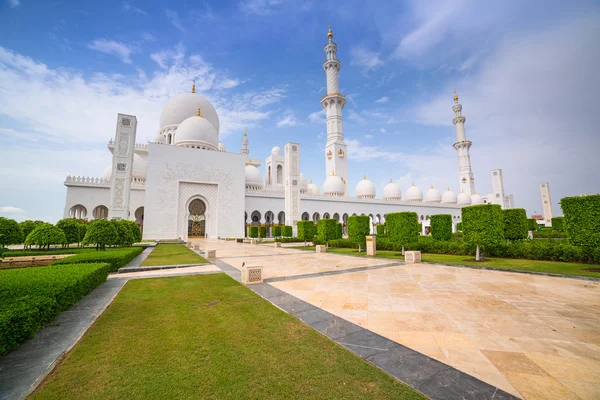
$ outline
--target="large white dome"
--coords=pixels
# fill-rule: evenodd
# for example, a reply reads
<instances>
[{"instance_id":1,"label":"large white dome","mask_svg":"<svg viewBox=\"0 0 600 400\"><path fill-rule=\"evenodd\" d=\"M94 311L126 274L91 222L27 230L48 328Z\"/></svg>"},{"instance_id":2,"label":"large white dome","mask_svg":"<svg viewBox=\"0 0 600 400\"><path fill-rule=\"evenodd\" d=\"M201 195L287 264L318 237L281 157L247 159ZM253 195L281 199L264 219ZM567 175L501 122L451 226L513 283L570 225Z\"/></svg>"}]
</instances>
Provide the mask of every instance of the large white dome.
<instances>
[{"instance_id":1,"label":"large white dome","mask_svg":"<svg viewBox=\"0 0 600 400\"><path fill-rule=\"evenodd\" d=\"M394 183L390 178L390 182L384 187L383 192L383 199L386 200L401 200L402 198L402 192L400 186L396 183Z\"/></svg>"},{"instance_id":2,"label":"large white dome","mask_svg":"<svg viewBox=\"0 0 600 400\"><path fill-rule=\"evenodd\" d=\"M281 148L278 146L274 146L271 151L271 155L276 156L280 156L281 154Z\"/></svg>"},{"instance_id":3,"label":"large white dome","mask_svg":"<svg viewBox=\"0 0 600 400\"><path fill-rule=\"evenodd\" d=\"M345 191L345 185L341 178L334 175L330 175L326 180L323 186L323 192L325 195L336 196L340 196L344 195Z\"/></svg>"},{"instance_id":4,"label":"large white dome","mask_svg":"<svg viewBox=\"0 0 600 400\"><path fill-rule=\"evenodd\" d=\"M447 191L443 193L441 203L446 204L456 204L457 202L457 195L448 188L448 190Z\"/></svg>"},{"instance_id":5,"label":"large white dome","mask_svg":"<svg viewBox=\"0 0 600 400\"><path fill-rule=\"evenodd\" d=\"M112 163L104 169L103 175L103 179L110 180L112 176Z\"/></svg>"},{"instance_id":6,"label":"large white dome","mask_svg":"<svg viewBox=\"0 0 600 400\"><path fill-rule=\"evenodd\" d=\"M190 117L196 115L198 108L200 108L203 116L214 126L218 134L220 127L219 118L215 109L209 101L204 97L195 93L182 93L172 98L163 109L160 118L160 129L162 130L168 126L181 124L185 120Z\"/></svg>"},{"instance_id":7,"label":"large white dome","mask_svg":"<svg viewBox=\"0 0 600 400\"><path fill-rule=\"evenodd\" d=\"M412 201L419 202L423 200L423 196L421 190L416 186L413 184L406 192L406 198L408 201Z\"/></svg>"},{"instance_id":8,"label":"large white dome","mask_svg":"<svg viewBox=\"0 0 600 400\"><path fill-rule=\"evenodd\" d=\"M482 197L475 193L471 196L471 204L473 205L477 205L484 204L483 201Z\"/></svg>"},{"instance_id":9,"label":"large white dome","mask_svg":"<svg viewBox=\"0 0 600 400\"><path fill-rule=\"evenodd\" d=\"M365 175L363 179L357 184L356 189L356 196L359 198L375 198L376 194L376 189L372 182L371 181L366 179Z\"/></svg>"},{"instance_id":10,"label":"large white dome","mask_svg":"<svg viewBox=\"0 0 600 400\"><path fill-rule=\"evenodd\" d=\"M471 197L462 191L461 192L457 198L457 204L462 205L470 205L471 203Z\"/></svg>"},{"instance_id":11,"label":"large white dome","mask_svg":"<svg viewBox=\"0 0 600 400\"><path fill-rule=\"evenodd\" d=\"M440 203L442 199L441 193L436 189L432 186L431 187L427 192L425 198L425 202Z\"/></svg>"},{"instance_id":12,"label":"large white dome","mask_svg":"<svg viewBox=\"0 0 600 400\"><path fill-rule=\"evenodd\" d=\"M161 134L161 130L159 129L155 135L152 141L152 142L157 143L163 144L166 143L165 137Z\"/></svg>"},{"instance_id":13,"label":"large white dome","mask_svg":"<svg viewBox=\"0 0 600 400\"><path fill-rule=\"evenodd\" d=\"M311 179L309 183L307 186L307 193L311 195L316 195L314 196L320 195L320 191L317 185L313 184Z\"/></svg>"},{"instance_id":14,"label":"large white dome","mask_svg":"<svg viewBox=\"0 0 600 400\"><path fill-rule=\"evenodd\" d=\"M306 179L303 173L300 173L299 182L299 188L302 193L306 192L308 189L308 184Z\"/></svg>"},{"instance_id":15,"label":"large white dome","mask_svg":"<svg viewBox=\"0 0 600 400\"><path fill-rule=\"evenodd\" d=\"M132 178L146 179L148 164L146 158L137 154L134 154L133 161Z\"/></svg>"},{"instance_id":16,"label":"large white dome","mask_svg":"<svg viewBox=\"0 0 600 400\"><path fill-rule=\"evenodd\" d=\"M218 144L218 132L208 119L204 118L203 116L195 115L183 121L179 126L175 134L175 145L182 146L194 146L205 147L213 150L217 150Z\"/></svg>"},{"instance_id":17,"label":"large white dome","mask_svg":"<svg viewBox=\"0 0 600 400\"><path fill-rule=\"evenodd\" d=\"M254 187L263 188L263 180L262 175L258 168L252 165L246 165L245 170L245 183L247 187Z\"/></svg>"}]
</instances>

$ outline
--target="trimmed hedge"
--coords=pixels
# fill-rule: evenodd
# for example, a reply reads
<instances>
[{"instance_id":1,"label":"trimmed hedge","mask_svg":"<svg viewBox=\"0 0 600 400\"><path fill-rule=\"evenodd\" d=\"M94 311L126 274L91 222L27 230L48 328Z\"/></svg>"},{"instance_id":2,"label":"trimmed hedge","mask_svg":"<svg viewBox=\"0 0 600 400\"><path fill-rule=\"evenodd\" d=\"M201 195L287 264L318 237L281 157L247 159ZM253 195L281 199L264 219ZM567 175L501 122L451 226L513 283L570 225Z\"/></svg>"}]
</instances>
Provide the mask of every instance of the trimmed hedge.
<instances>
[{"instance_id":1,"label":"trimmed hedge","mask_svg":"<svg viewBox=\"0 0 600 400\"><path fill-rule=\"evenodd\" d=\"M552 227L553 230L556 231L563 231L564 229L564 217L555 217L551 219Z\"/></svg>"},{"instance_id":2,"label":"trimmed hedge","mask_svg":"<svg viewBox=\"0 0 600 400\"><path fill-rule=\"evenodd\" d=\"M327 242L330 240L338 239L337 238L338 233L337 222L335 219L320 219L317 224L317 234L320 240Z\"/></svg>"},{"instance_id":3,"label":"trimmed hedge","mask_svg":"<svg viewBox=\"0 0 600 400\"><path fill-rule=\"evenodd\" d=\"M293 233L292 226L283 226L282 229L282 236L287 237L292 237Z\"/></svg>"},{"instance_id":4,"label":"trimmed hedge","mask_svg":"<svg viewBox=\"0 0 600 400\"><path fill-rule=\"evenodd\" d=\"M501 243L504 239L504 216L500 205L492 204L479 205L464 207L462 209L462 216L464 240L468 244L485 249L493 245Z\"/></svg>"},{"instance_id":5,"label":"trimmed hedge","mask_svg":"<svg viewBox=\"0 0 600 400\"><path fill-rule=\"evenodd\" d=\"M533 231L533 238L538 239L565 239L568 237L567 236L566 232L562 231L555 231L550 229L546 230L541 229L543 230L539 231Z\"/></svg>"},{"instance_id":6,"label":"trimmed hedge","mask_svg":"<svg viewBox=\"0 0 600 400\"><path fill-rule=\"evenodd\" d=\"M352 216L348 218L348 239L353 242L360 244L363 249L366 245L366 236L370 234L370 218L367 216Z\"/></svg>"},{"instance_id":7,"label":"trimmed hedge","mask_svg":"<svg viewBox=\"0 0 600 400\"><path fill-rule=\"evenodd\" d=\"M274 240L275 242L288 243L295 243L304 241L297 237L280 237L282 238L277 238Z\"/></svg>"},{"instance_id":8,"label":"trimmed hedge","mask_svg":"<svg viewBox=\"0 0 600 400\"><path fill-rule=\"evenodd\" d=\"M596 248L600 248L600 194L595 195L572 197L567 197L560 200L560 205L564 214L564 218L563 222L565 231L570 242L575 245Z\"/></svg>"},{"instance_id":9,"label":"trimmed hedge","mask_svg":"<svg viewBox=\"0 0 600 400\"><path fill-rule=\"evenodd\" d=\"M142 247L130 247L128 248L121 248L103 252L84 252L65 258L53 261L51 265L81 264L88 263L108 263L110 266L110 272L115 272L120 268L124 266L137 256L142 253L143 249Z\"/></svg>"},{"instance_id":10,"label":"trimmed hedge","mask_svg":"<svg viewBox=\"0 0 600 400\"><path fill-rule=\"evenodd\" d=\"M38 329L50 322L59 314L74 304L93 289L106 280L110 266L105 263L65 265L38 268L29 268L5 270L0 271L0 355L16 347L24 341L33 337Z\"/></svg>"},{"instance_id":11,"label":"trimmed hedge","mask_svg":"<svg viewBox=\"0 0 600 400\"><path fill-rule=\"evenodd\" d=\"M462 222L458 222L457 225L457 231L461 231L461 233L463 228L462 226Z\"/></svg>"},{"instance_id":12,"label":"trimmed hedge","mask_svg":"<svg viewBox=\"0 0 600 400\"><path fill-rule=\"evenodd\" d=\"M282 227L280 226L273 226L272 229L272 236L275 237L281 237L282 231Z\"/></svg>"},{"instance_id":13,"label":"trimmed hedge","mask_svg":"<svg viewBox=\"0 0 600 400\"><path fill-rule=\"evenodd\" d=\"M297 223L298 237L300 240L305 242L308 241L312 240L315 235L315 226L313 221L298 221Z\"/></svg>"},{"instance_id":14,"label":"trimmed hedge","mask_svg":"<svg viewBox=\"0 0 600 400\"><path fill-rule=\"evenodd\" d=\"M414 212L400 212L396 213L391 213L386 215L386 223L387 233L390 240L402 244L416 242L420 231L419 228L418 215Z\"/></svg>"},{"instance_id":15,"label":"trimmed hedge","mask_svg":"<svg viewBox=\"0 0 600 400\"><path fill-rule=\"evenodd\" d=\"M266 226L260 226L258 232L259 238L266 238L267 234L267 231Z\"/></svg>"},{"instance_id":16,"label":"trimmed hedge","mask_svg":"<svg viewBox=\"0 0 600 400\"><path fill-rule=\"evenodd\" d=\"M430 216L431 226L431 235L434 240L441 240L446 241L452 239L452 215L448 214L438 214Z\"/></svg>"},{"instance_id":17,"label":"trimmed hedge","mask_svg":"<svg viewBox=\"0 0 600 400\"><path fill-rule=\"evenodd\" d=\"M358 249L360 245L356 242L352 241L348 239L338 239L334 240L329 241L329 247L336 248L347 248Z\"/></svg>"},{"instance_id":18,"label":"trimmed hedge","mask_svg":"<svg viewBox=\"0 0 600 400\"><path fill-rule=\"evenodd\" d=\"M95 248L80 248L76 247L70 248L64 248L60 247L58 248L52 248L44 250L8 250L4 253L2 257L14 257L31 256L50 255L73 254L77 254L82 252L86 252L95 251Z\"/></svg>"},{"instance_id":19,"label":"trimmed hedge","mask_svg":"<svg viewBox=\"0 0 600 400\"><path fill-rule=\"evenodd\" d=\"M528 223L526 214L526 210L521 208L517 208L513 209L508 209L502 210L504 217L504 235L505 239L512 240L520 240L527 239L528 233Z\"/></svg>"},{"instance_id":20,"label":"trimmed hedge","mask_svg":"<svg viewBox=\"0 0 600 400\"><path fill-rule=\"evenodd\" d=\"M343 227L342 223L337 223L336 238L337 239L342 239L343 237Z\"/></svg>"},{"instance_id":21,"label":"trimmed hedge","mask_svg":"<svg viewBox=\"0 0 600 400\"><path fill-rule=\"evenodd\" d=\"M249 234L248 234L250 238L258 238L259 231L258 230L258 226L252 226L250 227L249 228Z\"/></svg>"},{"instance_id":22,"label":"trimmed hedge","mask_svg":"<svg viewBox=\"0 0 600 400\"><path fill-rule=\"evenodd\" d=\"M532 218L528 218L530 219L527 219L528 225L528 231L535 231L538 229L538 225L536 220Z\"/></svg>"},{"instance_id":23,"label":"trimmed hedge","mask_svg":"<svg viewBox=\"0 0 600 400\"><path fill-rule=\"evenodd\" d=\"M384 224L380 224L376 226L376 232L377 236L381 236L385 235L385 226Z\"/></svg>"}]
</instances>

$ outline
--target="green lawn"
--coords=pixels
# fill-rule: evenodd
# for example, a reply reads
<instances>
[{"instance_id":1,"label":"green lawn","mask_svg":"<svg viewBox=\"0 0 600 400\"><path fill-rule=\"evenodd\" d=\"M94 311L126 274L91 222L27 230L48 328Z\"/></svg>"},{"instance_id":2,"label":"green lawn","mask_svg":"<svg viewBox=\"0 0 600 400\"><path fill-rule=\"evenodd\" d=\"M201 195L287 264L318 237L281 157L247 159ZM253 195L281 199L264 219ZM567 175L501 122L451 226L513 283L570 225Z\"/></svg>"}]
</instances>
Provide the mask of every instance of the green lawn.
<instances>
[{"instance_id":1,"label":"green lawn","mask_svg":"<svg viewBox=\"0 0 600 400\"><path fill-rule=\"evenodd\" d=\"M486 257L486 261L482 262L476 262L473 256L450 255L440 254L422 254L422 262L439 263L449 265L460 265L477 267L494 268L512 270L540 272L565 275L570 276L578 276L600 278L600 272L587 271L586 269L600 269L600 266L587 264L563 262L543 261L519 259L493 258ZM377 250L377 258L397 259L404 260L404 256L399 252L393 251ZM338 248L329 248L328 252L358 256L366 256L365 252L358 253L356 249ZM296 249L315 251L315 246L304 247L302 246L292 247Z\"/></svg>"},{"instance_id":2,"label":"green lawn","mask_svg":"<svg viewBox=\"0 0 600 400\"><path fill-rule=\"evenodd\" d=\"M171 265L208 263L208 261L187 247L183 244L158 244L153 250L146 260L142 264L142 266L154 266Z\"/></svg>"},{"instance_id":3,"label":"green lawn","mask_svg":"<svg viewBox=\"0 0 600 400\"><path fill-rule=\"evenodd\" d=\"M218 399L351 399L363 398L378 399L426 399L424 397L379 369L369 364L290 315L280 310L225 274L131 280L81 341L60 363L33 395L34 399Z\"/></svg>"}]
</instances>

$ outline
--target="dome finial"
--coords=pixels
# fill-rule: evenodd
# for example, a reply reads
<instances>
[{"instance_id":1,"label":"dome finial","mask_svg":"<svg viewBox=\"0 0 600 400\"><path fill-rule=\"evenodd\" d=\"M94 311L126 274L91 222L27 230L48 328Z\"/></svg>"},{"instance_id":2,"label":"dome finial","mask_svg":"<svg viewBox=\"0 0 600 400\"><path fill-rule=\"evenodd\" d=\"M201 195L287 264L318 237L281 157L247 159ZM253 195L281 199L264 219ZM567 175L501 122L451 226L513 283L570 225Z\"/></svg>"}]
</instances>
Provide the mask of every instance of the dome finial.
<instances>
[{"instance_id":1,"label":"dome finial","mask_svg":"<svg viewBox=\"0 0 600 400\"><path fill-rule=\"evenodd\" d=\"M311 178L310 180L310 184L312 184L313 183Z\"/></svg>"},{"instance_id":2,"label":"dome finial","mask_svg":"<svg viewBox=\"0 0 600 400\"><path fill-rule=\"evenodd\" d=\"M390 178L390 183L392 183L392 178Z\"/></svg>"},{"instance_id":3,"label":"dome finial","mask_svg":"<svg viewBox=\"0 0 600 400\"><path fill-rule=\"evenodd\" d=\"M459 99L455 89L454 90L454 101L457 102L458 102L458 98Z\"/></svg>"},{"instance_id":4,"label":"dome finial","mask_svg":"<svg viewBox=\"0 0 600 400\"><path fill-rule=\"evenodd\" d=\"M415 186L414 181L412 182L412 186Z\"/></svg>"},{"instance_id":5,"label":"dome finial","mask_svg":"<svg viewBox=\"0 0 600 400\"><path fill-rule=\"evenodd\" d=\"M363 177L363 180L366 180L367 179L365 174Z\"/></svg>"},{"instance_id":6,"label":"dome finial","mask_svg":"<svg viewBox=\"0 0 600 400\"><path fill-rule=\"evenodd\" d=\"M194 78L191 92L194 93L195 93L195 80Z\"/></svg>"},{"instance_id":7,"label":"dome finial","mask_svg":"<svg viewBox=\"0 0 600 400\"><path fill-rule=\"evenodd\" d=\"M199 107L197 111L197 116L199 117L203 117L201 114L201 110Z\"/></svg>"},{"instance_id":8,"label":"dome finial","mask_svg":"<svg viewBox=\"0 0 600 400\"><path fill-rule=\"evenodd\" d=\"M336 171L332 170L332 174L330 175L335 176L335 172Z\"/></svg>"},{"instance_id":9,"label":"dome finial","mask_svg":"<svg viewBox=\"0 0 600 400\"><path fill-rule=\"evenodd\" d=\"M244 137L247 137L247 132L245 127L244 130Z\"/></svg>"},{"instance_id":10,"label":"dome finial","mask_svg":"<svg viewBox=\"0 0 600 400\"><path fill-rule=\"evenodd\" d=\"M332 39L333 38L333 34L331 29L331 25L329 23L328 25L328 33L327 35L328 39Z\"/></svg>"},{"instance_id":11,"label":"dome finial","mask_svg":"<svg viewBox=\"0 0 600 400\"><path fill-rule=\"evenodd\" d=\"M435 187L431 184L430 187L432 189Z\"/></svg>"}]
</instances>

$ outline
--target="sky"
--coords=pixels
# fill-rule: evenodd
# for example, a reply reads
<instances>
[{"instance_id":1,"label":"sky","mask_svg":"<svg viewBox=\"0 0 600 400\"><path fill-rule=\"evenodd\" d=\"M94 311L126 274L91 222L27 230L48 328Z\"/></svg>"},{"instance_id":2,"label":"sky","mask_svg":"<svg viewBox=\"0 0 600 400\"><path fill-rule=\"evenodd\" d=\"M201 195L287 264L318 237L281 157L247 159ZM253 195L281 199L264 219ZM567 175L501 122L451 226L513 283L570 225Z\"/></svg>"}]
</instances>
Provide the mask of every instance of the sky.
<instances>
[{"instance_id":1,"label":"sky","mask_svg":"<svg viewBox=\"0 0 600 400\"><path fill-rule=\"evenodd\" d=\"M528 215L542 212L539 183L549 182L555 215L561 213L558 203L562 197L600 192L600 73L600 5L598 1L551 1L398 0L329 2L280 0L194 1L66 1L0 0L0 216L55 222L63 216L66 188L63 183L67 175L101 177L112 156L106 145L114 135L117 113L134 114L138 120L137 142L148 142L158 130L160 112L170 97L190 90L194 78L197 91L213 102L221 121L220 139L230 152L240 152L243 130L247 128L251 157L265 159L273 146L293 142L301 143L301 171L320 187L325 179L325 121L320 99L325 94L324 51L328 22L332 27L341 65L340 90L348 100L343 112L344 135L348 146L350 195L364 174L374 182L379 198L390 177L401 185L404 194L413 181L424 192L431 186L459 191L457 154L452 145L456 140L452 119L453 89L457 91L463 107L477 194L491 193L491 169L503 169L505 191L514 195L515 207L526 208Z\"/></svg>"}]
</instances>

